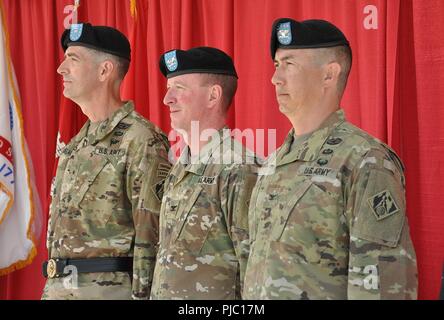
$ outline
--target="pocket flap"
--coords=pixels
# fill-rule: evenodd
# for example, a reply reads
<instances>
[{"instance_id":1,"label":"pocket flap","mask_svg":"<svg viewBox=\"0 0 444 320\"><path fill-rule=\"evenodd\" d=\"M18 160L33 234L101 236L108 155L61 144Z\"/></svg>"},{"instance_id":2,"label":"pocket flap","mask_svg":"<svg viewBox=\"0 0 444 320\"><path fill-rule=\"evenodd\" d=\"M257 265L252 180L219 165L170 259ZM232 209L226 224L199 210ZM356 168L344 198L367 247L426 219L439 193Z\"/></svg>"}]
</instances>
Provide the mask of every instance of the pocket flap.
<instances>
[{"instance_id":1,"label":"pocket flap","mask_svg":"<svg viewBox=\"0 0 444 320\"><path fill-rule=\"evenodd\" d=\"M178 225L173 235L173 239L177 240L182 231L187 220L189 214L196 201L200 194L202 190L202 186L196 185L196 189L193 192L190 197L187 201L185 207L181 208L180 204L176 214L176 218Z\"/></svg>"},{"instance_id":2,"label":"pocket flap","mask_svg":"<svg viewBox=\"0 0 444 320\"><path fill-rule=\"evenodd\" d=\"M85 168L81 168L77 177L75 183L80 186L78 191L74 193L70 203L71 206L76 206L80 204L84 197L86 193L102 170L107 165L109 161L104 157L98 156L94 156L98 158L90 160L95 164L91 166L91 170L85 170Z\"/></svg>"},{"instance_id":3,"label":"pocket flap","mask_svg":"<svg viewBox=\"0 0 444 320\"><path fill-rule=\"evenodd\" d=\"M294 192L286 205L284 205L283 209L278 211L278 215L274 217L274 224L272 228L271 234L272 240L277 241L280 239L287 223L289 217L294 208L310 187L314 183L310 180L305 180L297 184L294 188Z\"/></svg>"}]
</instances>

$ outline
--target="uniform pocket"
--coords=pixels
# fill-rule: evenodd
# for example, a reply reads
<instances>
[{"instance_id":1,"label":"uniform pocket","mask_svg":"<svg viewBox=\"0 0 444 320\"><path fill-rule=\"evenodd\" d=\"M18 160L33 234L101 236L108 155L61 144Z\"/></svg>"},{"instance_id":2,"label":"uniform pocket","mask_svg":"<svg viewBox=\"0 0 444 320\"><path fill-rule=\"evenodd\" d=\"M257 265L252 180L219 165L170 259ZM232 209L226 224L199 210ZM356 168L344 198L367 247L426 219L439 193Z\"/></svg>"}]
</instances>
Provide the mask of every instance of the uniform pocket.
<instances>
[{"instance_id":1,"label":"uniform pocket","mask_svg":"<svg viewBox=\"0 0 444 320\"><path fill-rule=\"evenodd\" d=\"M107 159L103 157L97 157L97 160L91 166L91 168L87 168L86 165L79 169L79 173L75 182L79 187L78 191L74 192L73 196L69 204L74 207L81 207L81 203L85 196L88 191L100 173L108 163Z\"/></svg>"},{"instance_id":2,"label":"uniform pocket","mask_svg":"<svg viewBox=\"0 0 444 320\"><path fill-rule=\"evenodd\" d=\"M280 202L275 205L280 207L273 209L277 210L276 216L273 217L274 221L274 224L272 228L271 235L272 240L279 241L287 225L290 216L294 210L295 207L313 183L309 180L305 180L296 186L294 191L289 197L288 202L283 206Z\"/></svg>"},{"instance_id":3,"label":"uniform pocket","mask_svg":"<svg viewBox=\"0 0 444 320\"><path fill-rule=\"evenodd\" d=\"M333 299L346 299L347 277L340 275L333 275L333 267L327 267L320 263L320 258L319 254L309 254L304 247L298 246L292 246L281 242L271 241L270 248L264 261L264 265L266 265L267 278L265 280L265 299L295 300L302 299L318 300Z\"/></svg>"},{"instance_id":4,"label":"uniform pocket","mask_svg":"<svg viewBox=\"0 0 444 320\"><path fill-rule=\"evenodd\" d=\"M171 197L166 196L162 205L163 209L162 208L160 220L161 221L160 238L160 243L171 243L171 236L177 225L176 217L179 205L179 200L170 198Z\"/></svg>"},{"instance_id":5,"label":"uniform pocket","mask_svg":"<svg viewBox=\"0 0 444 320\"><path fill-rule=\"evenodd\" d=\"M177 227L173 235L173 239L179 244L191 252L199 252L201 249L206 239L208 233L211 227L210 221L206 221L204 217L206 212L210 212L203 207L200 207L198 203L196 204L198 198L202 191L202 187L196 185L196 189L192 193L187 201L185 206L180 206L176 216L177 218Z\"/></svg>"}]
</instances>

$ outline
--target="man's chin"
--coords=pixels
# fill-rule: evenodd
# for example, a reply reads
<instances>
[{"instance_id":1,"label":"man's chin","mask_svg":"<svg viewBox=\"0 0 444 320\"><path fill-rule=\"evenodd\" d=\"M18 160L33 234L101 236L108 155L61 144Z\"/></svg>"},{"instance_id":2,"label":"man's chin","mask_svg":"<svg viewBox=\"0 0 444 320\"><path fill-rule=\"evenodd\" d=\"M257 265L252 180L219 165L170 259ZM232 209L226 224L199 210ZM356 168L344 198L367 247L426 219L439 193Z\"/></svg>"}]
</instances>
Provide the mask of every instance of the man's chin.
<instances>
[{"instance_id":1,"label":"man's chin","mask_svg":"<svg viewBox=\"0 0 444 320\"><path fill-rule=\"evenodd\" d=\"M284 114L287 114L289 110L288 110L287 106L283 104L279 104L279 110L282 114L286 115Z\"/></svg>"},{"instance_id":2,"label":"man's chin","mask_svg":"<svg viewBox=\"0 0 444 320\"><path fill-rule=\"evenodd\" d=\"M69 91L70 90L64 89L63 92L64 97L68 99L71 99L72 97L72 96Z\"/></svg>"},{"instance_id":3,"label":"man's chin","mask_svg":"<svg viewBox=\"0 0 444 320\"><path fill-rule=\"evenodd\" d=\"M183 128L181 128L183 127L177 124L178 123L171 122L170 124L172 129L179 132L181 131L185 131L185 129Z\"/></svg>"}]
</instances>

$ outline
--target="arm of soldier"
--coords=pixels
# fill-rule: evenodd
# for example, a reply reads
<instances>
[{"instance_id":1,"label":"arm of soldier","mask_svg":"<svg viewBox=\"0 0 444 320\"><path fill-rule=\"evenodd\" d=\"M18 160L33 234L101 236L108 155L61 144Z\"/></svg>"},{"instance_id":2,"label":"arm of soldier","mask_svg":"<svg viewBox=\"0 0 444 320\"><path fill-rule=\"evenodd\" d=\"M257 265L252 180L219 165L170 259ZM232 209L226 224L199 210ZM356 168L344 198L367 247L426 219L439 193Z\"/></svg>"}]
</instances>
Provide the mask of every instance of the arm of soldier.
<instances>
[{"instance_id":1,"label":"arm of soldier","mask_svg":"<svg viewBox=\"0 0 444 320\"><path fill-rule=\"evenodd\" d=\"M231 172L230 176L227 183L227 189L226 202L223 208L226 218L228 231L233 242L235 253L239 263L241 292L242 292L245 271L249 254L248 220L248 211L251 194L256 182L257 174L250 165L242 165L238 170Z\"/></svg>"},{"instance_id":2,"label":"arm of soldier","mask_svg":"<svg viewBox=\"0 0 444 320\"><path fill-rule=\"evenodd\" d=\"M394 161L378 150L371 150L353 171L351 178L352 182L346 200L346 214L348 222L350 235L349 254L348 287L348 299L415 299L417 286L416 255L410 237L407 219L405 210L406 208L402 169L397 166Z\"/></svg>"},{"instance_id":3,"label":"arm of soldier","mask_svg":"<svg viewBox=\"0 0 444 320\"><path fill-rule=\"evenodd\" d=\"M159 227L159 214L163 190L163 183L171 167L167 159L167 150L161 152L155 151L149 145L144 145L138 152L132 165L133 169L137 174L128 174L127 183L127 192L132 204L133 219L135 230L132 293L133 299L147 299L149 298L157 250Z\"/></svg>"}]
</instances>

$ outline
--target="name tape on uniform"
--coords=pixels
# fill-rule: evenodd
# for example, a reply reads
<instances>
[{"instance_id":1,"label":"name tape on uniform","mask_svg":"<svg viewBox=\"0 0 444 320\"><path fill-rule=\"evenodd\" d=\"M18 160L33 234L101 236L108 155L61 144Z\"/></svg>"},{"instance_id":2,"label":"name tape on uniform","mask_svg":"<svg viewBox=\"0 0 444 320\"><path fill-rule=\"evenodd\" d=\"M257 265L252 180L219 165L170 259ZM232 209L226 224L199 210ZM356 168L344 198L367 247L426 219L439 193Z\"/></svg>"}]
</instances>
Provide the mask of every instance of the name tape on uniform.
<instances>
[{"instance_id":1,"label":"name tape on uniform","mask_svg":"<svg viewBox=\"0 0 444 320\"><path fill-rule=\"evenodd\" d=\"M199 184L212 185L216 183L216 176L213 177L203 176L199 178L198 183Z\"/></svg>"},{"instance_id":2,"label":"name tape on uniform","mask_svg":"<svg viewBox=\"0 0 444 320\"><path fill-rule=\"evenodd\" d=\"M306 165L302 165L298 170L298 174L300 175L311 176L319 176L331 178L333 179L337 177L338 171L330 168L324 167L310 166Z\"/></svg>"}]
</instances>

